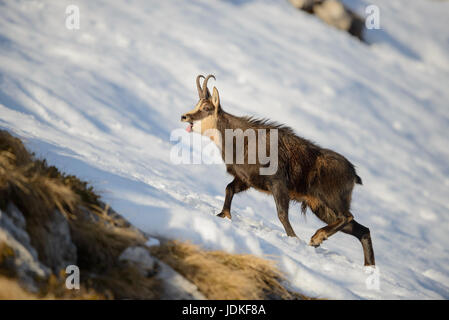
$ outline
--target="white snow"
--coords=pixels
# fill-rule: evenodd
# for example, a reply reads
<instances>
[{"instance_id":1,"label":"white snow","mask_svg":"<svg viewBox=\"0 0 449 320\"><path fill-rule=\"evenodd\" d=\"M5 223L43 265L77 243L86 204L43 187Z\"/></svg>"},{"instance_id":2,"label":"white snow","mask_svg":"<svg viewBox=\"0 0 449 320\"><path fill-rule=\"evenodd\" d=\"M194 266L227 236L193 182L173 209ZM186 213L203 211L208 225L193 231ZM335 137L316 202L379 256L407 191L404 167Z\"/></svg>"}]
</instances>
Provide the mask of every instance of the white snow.
<instances>
[{"instance_id":1,"label":"white snow","mask_svg":"<svg viewBox=\"0 0 449 320\"><path fill-rule=\"evenodd\" d=\"M136 226L155 237L189 240L206 248L253 254L275 259L295 289L305 294L328 298L359 299L449 299L449 163L449 30L447 26L449 2L421 0L403 2L387 0L344 1L362 15L367 4L379 5L381 29L368 31L370 46L326 25L313 16L293 9L287 1L266 0L130 1L74 1L9 1L0 3L0 127L10 130L25 140L30 149L64 170L88 180L100 191L107 202ZM185 127L179 121L181 114L190 110L197 101L195 76L214 73L221 100L224 109L234 114L267 117L290 125L298 134L343 154L355 164L365 185L355 187L352 211L358 221L370 228L377 262L377 269L364 269L362 248L355 238L338 233L316 249L306 244L322 223L309 212L303 219L298 206L291 206L290 219L299 239L288 238L278 220L272 198L254 191L234 197L232 221L216 218L221 209L226 184L233 179L225 173L224 165L174 165L170 160L170 150L176 143L170 141L170 131ZM65 9L70 3L80 7L80 30L67 30Z\"/></svg>"},{"instance_id":2,"label":"white snow","mask_svg":"<svg viewBox=\"0 0 449 320\"><path fill-rule=\"evenodd\" d=\"M146 245L149 247L154 246L158 246L160 245L160 241L158 239L154 238L151 238L151 237L147 240Z\"/></svg>"}]
</instances>

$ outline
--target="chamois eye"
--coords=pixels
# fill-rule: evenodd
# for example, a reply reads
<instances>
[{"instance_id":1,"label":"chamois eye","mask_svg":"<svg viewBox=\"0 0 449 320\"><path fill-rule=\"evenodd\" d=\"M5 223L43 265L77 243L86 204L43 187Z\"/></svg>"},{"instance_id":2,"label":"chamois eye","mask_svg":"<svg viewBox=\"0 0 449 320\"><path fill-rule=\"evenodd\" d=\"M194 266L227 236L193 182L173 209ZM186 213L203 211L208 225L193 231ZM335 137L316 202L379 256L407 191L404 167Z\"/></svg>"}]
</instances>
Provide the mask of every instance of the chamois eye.
<instances>
[{"instance_id":1,"label":"chamois eye","mask_svg":"<svg viewBox=\"0 0 449 320\"><path fill-rule=\"evenodd\" d=\"M203 110L206 111L212 111L214 109L212 105L208 104L204 104L202 107Z\"/></svg>"}]
</instances>

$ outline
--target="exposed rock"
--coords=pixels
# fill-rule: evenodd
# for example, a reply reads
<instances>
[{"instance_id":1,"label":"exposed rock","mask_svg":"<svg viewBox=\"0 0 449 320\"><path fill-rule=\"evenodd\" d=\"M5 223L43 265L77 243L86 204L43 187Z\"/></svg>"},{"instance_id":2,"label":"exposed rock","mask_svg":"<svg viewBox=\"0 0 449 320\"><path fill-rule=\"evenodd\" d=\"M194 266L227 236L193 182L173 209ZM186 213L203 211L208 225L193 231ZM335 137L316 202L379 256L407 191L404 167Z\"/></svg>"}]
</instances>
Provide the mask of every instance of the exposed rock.
<instances>
[{"instance_id":1,"label":"exposed rock","mask_svg":"<svg viewBox=\"0 0 449 320\"><path fill-rule=\"evenodd\" d=\"M328 0L320 4L314 5L314 13L321 19L328 24L333 26L341 30L348 31L351 25L352 20L350 15L345 9L342 3L336 0Z\"/></svg>"},{"instance_id":2,"label":"exposed rock","mask_svg":"<svg viewBox=\"0 0 449 320\"><path fill-rule=\"evenodd\" d=\"M319 0L289 0L289 1L295 8L310 12L313 10L313 6L317 3L322 1Z\"/></svg>"},{"instance_id":3,"label":"exposed rock","mask_svg":"<svg viewBox=\"0 0 449 320\"><path fill-rule=\"evenodd\" d=\"M141 275L147 276L152 275L155 271L156 261L145 248L137 246L135 247L129 247L119 256L119 260L128 263L132 264L143 274Z\"/></svg>"},{"instance_id":4,"label":"exposed rock","mask_svg":"<svg viewBox=\"0 0 449 320\"><path fill-rule=\"evenodd\" d=\"M17 207L13 204L9 203L5 212L3 212L3 216L0 216L0 227L4 228L19 242L26 247L29 252L37 259L37 254L35 250L31 245L29 236L26 230L26 221L23 215Z\"/></svg>"},{"instance_id":5,"label":"exposed rock","mask_svg":"<svg viewBox=\"0 0 449 320\"><path fill-rule=\"evenodd\" d=\"M162 283L162 288L159 299L180 300L203 300L207 298L200 292L196 286L166 264L153 256L143 247L137 246L135 247L129 247L120 255L119 260L127 264L131 264L139 270L142 275L146 276L153 276Z\"/></svg>"},{"instance_id":6,"label":"exposed rock","mask_svg":"<svg viewBox=\"0 0 449 320\"><path fill-rule=\"evenodd\" d=\"M156 276L157 279L161 280L163 284L164 290L161 294L160 300L206 300L206 297L198 290L197 286L192 283L185 278L174 270L168 265L156 258L154 258L159 266L159 271Z\"/></svg>"},{"instance_id":7,"label":"exposed rock","mask_svg":"<svg viewBox=\"0 0 449 320\"><path fill-rule=\"evenodd\" d=\"M13 223L19 228L23 230L25 230L26 226L26 221L23 215L20 211L13 203L9 202L6 210L6 214L11 218Z\"/></svg>"},{"instance_id":8,"label":"exposed rock","mask_svg":"<svg viewBox=\"0 0 449 320\"><path fill-rule=\"evenodd\" d=\"M68 265L76 265L77 259L77 250L71 239L70 227L66 217L57 210L53 210L46 219L42 219L36 225L27 227L31 237L31 242L36 249L38 253L40 261L52 269L55 274L59 274L60 270L65 270Z\"/></svg>"},{"instance_id":9,"label":"exposed rock","mask_svg":"<svg viewBox=\"0 0 449 320\"><path fill-rule=\"evenodd\" d=\"M350 34L358 38L363 41L364 41L365 20L363 18L352 11L348 9L347 10L348 14L351 16L352 22L351 20L351 25L348 31Z\"/></svg>"},{"instance_id":10,"label":"exposed rock","mask_svg":"<svg viewBox=\"0 0 449 320\"><path fill-rule=\"evenodd\" d=\"M342 2L338 0L288 0L292 5L298 9L305 11L311 14L314 14L326 23L339 29L347 32L363 41L364 19L344 6Z\"/></svg>"},{"instance_id":11,"label":"exposed rock","mask_svg":"<svg viewBox=\"0 0 449 320\"><path fill-rule=\"evenodd\" d=\"M38 291L37 281L45 279L49 276L50 270L39 261L36 251L31 245L29 236L25 230L26 223L22 214L14 205L9 205L7 211L0 211L0 249L2 249L0 253L0 267L18 278L21 284L28 290L34 292Z\"/></svg>"}]
</instances>

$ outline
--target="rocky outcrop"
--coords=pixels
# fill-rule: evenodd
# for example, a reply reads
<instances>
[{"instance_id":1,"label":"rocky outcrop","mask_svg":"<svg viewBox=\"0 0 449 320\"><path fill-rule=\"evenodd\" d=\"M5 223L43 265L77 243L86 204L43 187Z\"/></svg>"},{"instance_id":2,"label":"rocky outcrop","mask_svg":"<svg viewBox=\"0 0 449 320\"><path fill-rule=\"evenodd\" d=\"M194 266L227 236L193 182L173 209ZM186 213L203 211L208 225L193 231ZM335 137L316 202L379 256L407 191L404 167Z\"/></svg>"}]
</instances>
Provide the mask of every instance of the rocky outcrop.
<instances>
[{"instance_id":1,"label":"rocky outcrop","mask_svg":"<svg viewBox=\"0 0 449 320\"><path fill-rule=\"evenodd\" d=\"M37 252L31 244L29 235L26 230L26 222L24 217L20 211L13 205L9 204L6 211L0 210L0 265L4 273L7 272L10 276L17 277L23 286L28 290L34 292L38 292L38 281L46 279L50 275L51 270L39 261Z\"/></svg>"},{"instance_id":2,"label":"rocky outcrop","mask_svg":"<svg viewBox=\"0 0 449 320\"><path fill-rule=\"evenodd\" d=\"M156 267L156 261L144 247L137 246L135 247L129 247L119 256L119 260L126 264L130 264L137 268L143 276L149 276L156 273L155 269Z\"/></svg>"},{"instance_id":3,"label":"rocky outcrop","mask_svg":"<svg viewBox=\"0 0 449 320\"><path fill-rule=\"evenodd\" d=\"M345 9L342 3L336 0L329 0L325 1L319 5L314 5L314 11L315 15L328 24L333 26L341 30L348 31L350 27L352 22L352 18L350 14Z\"/></svg>"},{"instance_id":4,"label":"rocky outcrop","mask_svg":"<svg viewBox=\"0 0 449 320\"><path fill-rule=\"evenodd\" d=\"M44 286L69 265L77 265L77 245L80 245L79 239L73 242L71 236L73 231L66 216L56 210L44 221L32 226L27 225L27 220L20 210L13 204L9 203L6 210L0 210L0 274L8 276L2 280L13 282L7 278L17 279L20 286L30 293L39 294ZM102 203L107 223L105 225L107 229L122 228L141 237L141 245L123 246L125 248L118 257L116 267L124 272L124 277L128 276L139 283L130 282L129 286L138 287L145 284L148 278L150 286L157 286L157 299L205 299L204 295L200 292L196 286L166 264L150 254L148 247L160 246L159 239L145 237L139 230L132 226L116 212ZM124 287L130 279L125 279L117 284L117 276L112 272L114 279L111 280L111 273L106 272L106 282L112 282L121 291L112 297L145 299L152 294L152 289L142 290ZM99 223L99 216L84 208L77 219ZM66 290L62 280L57 291ZM16 298L11 291L9 298ZM30 238L29 230L33 234ZM98 242L91 245L97 246ZM138 275L132 275L137 271ZM102 279L96 275L97 279Z\"/></svg>"},{"instance_id":5,"label":"rocky outcrop","mask_svg":"<svg viewBox=\"0 0 449 320\"><path fill-rule=\"evenodd\" d=\"M363 41L364 19L344 6L342 2L338 0L289 0L292 5L296 8L315 15L326 23L336 28L347 32Z\"/></svg>"},{"instance_id":6,"label":"rocky outcrop","mask_svg":"<svg viewBox=\"0 0 449 320\"><path fill-rule=\"evenodd\" d=\"M313 13L313 6L316 4L323 1L313 0L289 0L289 1L295 8L303 10L311 13L312 11Z\"/></svg>"},{"instance_id":7,"label":"rocky outcrop","mask_svg":"<svg viewBox=\"0 0 449 320\"><path fill-rule=\"evenodd\" d=\"M160 297L161 300L169 300L173 299L178 300L206 300L207 298L199 291L197 286L188 280L173 269L168 265L161 261L156 259L160 269L156 277L160 280L163 285L163 292Z\"/></svg>"},{"instance_id":8,"label":"rocky outcrop","mask_svg":"<svg viewBox=\"0 0 449 320\"><path fill-rule=\"evenodd\" d=\"M57 210L53 210L49 215L47 219L39 221L39 223L32 226L28 226L28 230L32 235L32 243L38 251L40 260L56 274L66 269L67 266L77 264L77 251L76 247L72 241L71 236L70 227L66 217Z\"/></svg>"},{"instance_id":9,"label":"rocky outcrop","mask_svg":"<svg viewBox=\"0 0 449 320\"><path fill-rule=\"evenodd\" d=\"M156 279L160 282L161 288L159 295L159 299L165 300L167 299L174 300L202 300L206 299L205 297L198 289L195 285L182 276L168 265L156 258L152 256L146 248L141 246L137 246L133 247L129 247L120 255L119 259L124 265L124 267L131 266L138 270L141 274L146 277L154 275ZM152 238L147 242L156 243L156 239Z\"/></svg>"}]
</instances>

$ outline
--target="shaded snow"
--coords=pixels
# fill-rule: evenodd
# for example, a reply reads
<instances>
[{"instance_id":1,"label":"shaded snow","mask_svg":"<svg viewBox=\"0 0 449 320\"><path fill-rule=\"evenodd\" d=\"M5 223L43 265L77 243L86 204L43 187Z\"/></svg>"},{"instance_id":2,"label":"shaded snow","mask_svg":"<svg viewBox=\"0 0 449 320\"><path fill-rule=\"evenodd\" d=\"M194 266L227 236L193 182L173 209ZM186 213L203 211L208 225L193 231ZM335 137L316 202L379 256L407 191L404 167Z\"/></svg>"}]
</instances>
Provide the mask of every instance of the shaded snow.
<instances>
[{"instance_id":1,"label":"shaded snow","mask_svg":"<svg viewBox=\"0 0 449 320\"><path fill-rule=\"evenodd\" d=\"M292 286L303 293L320 297L366 299L449 298L448 202L449 192L449 104L449 34L447 30L448 2L417 0L408 2L371 0L381 8L381 31L369 31L370 46L324 24L314 17L293 9L286 1L202 1L12 1L0 3L0 127L8 129L25 139L29 148L59 167L90 181L113 207L141 229L155 236L189 240L208 248L274 257L287 274ZM371 229L380 281L379 291L367 288L366 283L372 270L364 270L361 246L356 239L338 233L317 249L307 246L308 240L322 224L310 212L304 220L297 205L291 208L291 222L300 239L288 239L277 217L272 199L254 191L233 198L233 222L214 217L221 209L226 184L232 180L221 165L173 165L170 161L170 131L183 127L178 118L197 102L194 80L198 73L214 73L224 109L235 114L268 117L291 126L297 133L343 154L355 164L365 185L354 190L352 211L358 221ZM73 32L65 28L65 9L68 4L78 4L81 15L81 29ZM348 1L350 6L362 14L367 1Z\"/></svg>"}]
</instances>

